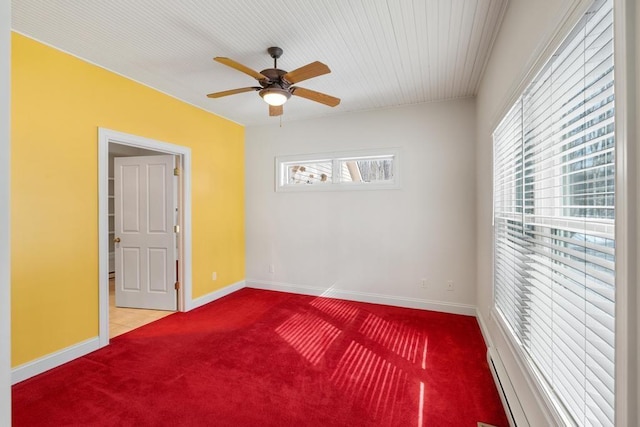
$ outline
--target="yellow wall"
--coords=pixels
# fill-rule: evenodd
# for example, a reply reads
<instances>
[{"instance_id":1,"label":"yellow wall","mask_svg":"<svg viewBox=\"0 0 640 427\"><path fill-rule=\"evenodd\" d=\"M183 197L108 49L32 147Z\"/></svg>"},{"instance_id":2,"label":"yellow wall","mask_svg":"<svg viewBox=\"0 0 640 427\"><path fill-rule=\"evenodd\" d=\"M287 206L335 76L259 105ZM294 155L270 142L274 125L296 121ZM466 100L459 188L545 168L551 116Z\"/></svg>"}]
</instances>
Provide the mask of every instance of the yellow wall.
<instances>
[{"instance_id":1,"label":"yellow wall","mask_svg":"<svg viewBox=\"0 0 640 427\"><path fill-rule=\"evenodd\" d=\"M11 185L12 365L17 366L78 343L98 335L98 159L97 128L101 127L189 147L192 151L193 298L244 279L244 128L127 79L14 33L12 37ZM212 271L218 272L218 281L211 281Z\"/></svg>"}]
</instances>

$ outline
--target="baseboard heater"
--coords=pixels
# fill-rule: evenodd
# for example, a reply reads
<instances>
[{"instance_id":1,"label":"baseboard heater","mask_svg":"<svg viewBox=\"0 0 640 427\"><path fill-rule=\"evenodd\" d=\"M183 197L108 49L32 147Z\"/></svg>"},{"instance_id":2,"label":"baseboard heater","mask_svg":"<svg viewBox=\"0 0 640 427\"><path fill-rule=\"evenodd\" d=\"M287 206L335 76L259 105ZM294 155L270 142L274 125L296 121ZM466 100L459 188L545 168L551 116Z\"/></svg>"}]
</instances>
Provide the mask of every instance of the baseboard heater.
<instances>
[{"instance_id":1,"label":"baseboard heater","mask_svg":"<svg viewBox=\"0 0 640 427\"><path fill-rule=\"evenodd\" d=\"M502 401L509 423L511 427L530 427L518 397L515 391L498 353L498 352L490 346L487 351L487 358L490 370L492 374Z\"/></svg>"}]
</instances>

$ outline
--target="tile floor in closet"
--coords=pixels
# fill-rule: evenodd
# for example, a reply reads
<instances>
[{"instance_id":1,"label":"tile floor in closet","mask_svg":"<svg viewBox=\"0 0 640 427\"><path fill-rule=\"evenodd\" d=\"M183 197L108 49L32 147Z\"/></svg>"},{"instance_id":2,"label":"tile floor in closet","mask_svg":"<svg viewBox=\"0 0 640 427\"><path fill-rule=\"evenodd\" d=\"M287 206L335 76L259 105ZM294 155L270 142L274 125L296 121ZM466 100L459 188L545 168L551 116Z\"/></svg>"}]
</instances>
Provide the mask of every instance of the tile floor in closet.
<instances>
[{"instance_id":1,"label":"tile floor in closet","mask_svg":"<svg viewBox=\"0 0 640 427\"><path fill-rule=\"evenodd\" d=\"M109 279L109 334L110 338L120 335L124 333L171 314L175 312L167 311L127 308L120 308L115 306L115 284L114 279Z\"/></svg>"}]
</instances>

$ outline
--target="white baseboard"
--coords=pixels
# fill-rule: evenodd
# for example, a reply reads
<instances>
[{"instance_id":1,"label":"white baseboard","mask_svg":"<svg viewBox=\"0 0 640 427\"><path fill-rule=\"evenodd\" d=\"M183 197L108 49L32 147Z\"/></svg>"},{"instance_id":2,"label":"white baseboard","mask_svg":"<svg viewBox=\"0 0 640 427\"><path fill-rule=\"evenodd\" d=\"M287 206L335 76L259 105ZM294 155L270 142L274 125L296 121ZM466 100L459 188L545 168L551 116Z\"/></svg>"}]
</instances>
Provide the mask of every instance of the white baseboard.
<instances>
[{"instance_id":1,"label":"white baseboard","mask_svg":"<svg viewBox=\"0 0 640 427\"><path fill-rule=\"evenodd\" d=\"M58 351L13 368L11 376L12 385L20 382L37 375L92 352L99 348L99 340L97 336L79 343Z\"/></svg>"},{"instance_id":2,"label":"white baseboard","mask_svg":"<svg viewBox=\"0 0 640 427\"><path fill-rule=\"evenodd\" d=\"M504 368L497 352L483 316L479 310L477 310L476 317L487 348L487 361L505 412L507 416L510 427L521 426L529 426L514 389ZM491 319L491 313L488 318Z\"/></svg>"},{"instance_id":3,"label":"white baseboard","mask_svg":"<svg viewBox=\"0 0 640 427\"><path fill-rule=\"evenodd\" d=\"M352 291L312 286L298 285L287 283L246 279L246 287L267 290L271 290L301 294L305 295L329 297L361 302L380 304L402 307L436 311L454 314L459 314L472 316L476 316L476 307L472 305L436 301L406 297L402 297L372 293Z\"/></svg>"},{"instance_id":4,"label":"white baseboard","mask_svg":"<svg viewBox=\"0 0 640 427\"><path fill-rule=\"evenodd\" d=\"M476 310L476 318L478 322L480 329L486 345L488 347L494 347L492 339L483 316L482 315L479 310Z\"/></svg>"},{"instance_id":5,"label":"white baseboard","mask_svg":"<svg viewBox=\"0 0 640 427\"><path fill-rule=\"evenodd\" d=\"M246 287L245 281L240 281L233 284L227 286L223 288L212 292L206 295L194 299L188 304L187 311L194 309L207 304L216 300L239 290Z\"/></svg>"},{"instance_id":6,"label":"white baseboard","mask_svg":"<svg viewBox=\"0 0 640 427\"><path fill-rule=\"evenodd\" d=\"M510 427L529 427L529 423L527 419L517 394L503 365L499 354L493 347L489 347L487 351L487 361L499 395L505 411Z\"/></svg>"}]
</instances>

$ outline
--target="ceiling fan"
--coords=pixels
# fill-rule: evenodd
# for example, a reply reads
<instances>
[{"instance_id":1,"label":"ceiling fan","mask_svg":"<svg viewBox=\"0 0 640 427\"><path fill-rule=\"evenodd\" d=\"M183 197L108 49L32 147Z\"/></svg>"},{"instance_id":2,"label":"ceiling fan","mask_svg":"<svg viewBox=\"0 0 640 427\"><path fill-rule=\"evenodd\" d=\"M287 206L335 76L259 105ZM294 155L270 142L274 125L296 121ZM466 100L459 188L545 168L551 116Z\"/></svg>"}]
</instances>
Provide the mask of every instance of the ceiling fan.
<instances>
[{"instance_id":1,"label":"ceiling fan","mask_svg":"<svg viewBox=\"0 0 640 427\"><path fill-rule=\"evenodd\" d=\"M215 57L214 60L244 73L256 79L260 85L229 90L208 94L208 98L218 98L230 95L252 91L259 91L260 95L269 106L269 116L279 116L283 114L283 104L293 95L298 96L333 107L340 103L340 99L326 94L293 85L305 80L329 73L330 69L323 63L316 61L289 72L277 68L277 60L282 55L283 51L280 47L271 47L266 50L274 60L273 68L264 69L260 72L255 71L231 59L224 57Z\"/></svg>"}]
</instances>

